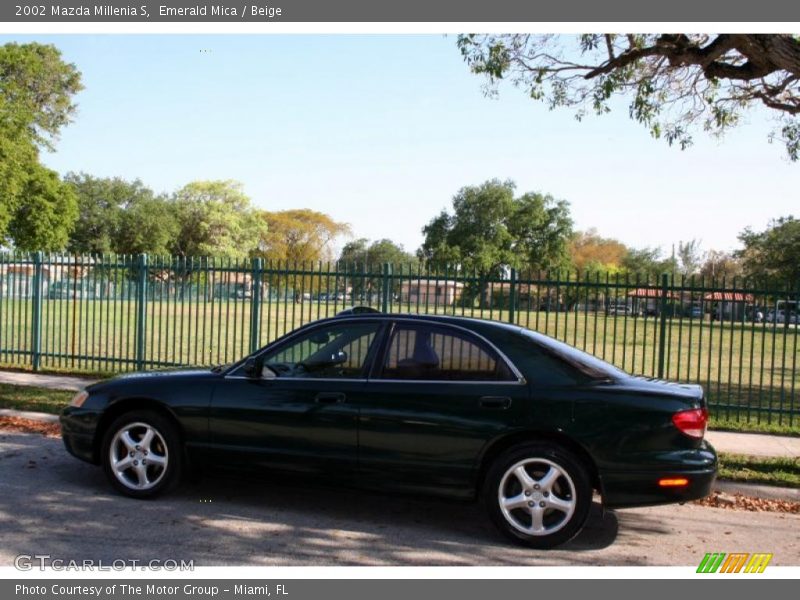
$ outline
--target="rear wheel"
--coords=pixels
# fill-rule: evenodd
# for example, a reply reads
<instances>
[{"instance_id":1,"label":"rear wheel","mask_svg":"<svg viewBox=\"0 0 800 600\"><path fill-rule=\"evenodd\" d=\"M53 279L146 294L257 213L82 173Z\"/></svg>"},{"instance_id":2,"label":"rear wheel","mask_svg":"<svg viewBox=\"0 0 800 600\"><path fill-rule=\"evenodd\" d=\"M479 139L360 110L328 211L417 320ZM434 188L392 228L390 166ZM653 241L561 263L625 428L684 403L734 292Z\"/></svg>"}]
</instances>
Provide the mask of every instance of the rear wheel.
<instances>
[{"instance_id":1,"label":"rear wheel","mask_svg":"<svg viewBox=\"0 0 800 600\"><path fill-rule=\"evenodd\" d=\"M515 446L496 459L488 471L484 489L484 500L491 519L501 532L515 541L536 548L552 548L569 540L581 530L588 516L592 498L592 489L586 468L574 455L559 446L537 442Z\"/></svg>"},{"instance_id":2,"label":"rear wheel","mask_svg":"<svg viewBox=\"0 0 800 600\"><path fill-rule=\"evenodd\" d=\"M166 418L154 411L134 411L125 414L116 419L108 429L103 442L102 455L104 471L114 487L125 495L137 498L148 498L156 496L170 487L179 478L181 453L178 435L172 423Z\"/></svg>"}]
</instances>

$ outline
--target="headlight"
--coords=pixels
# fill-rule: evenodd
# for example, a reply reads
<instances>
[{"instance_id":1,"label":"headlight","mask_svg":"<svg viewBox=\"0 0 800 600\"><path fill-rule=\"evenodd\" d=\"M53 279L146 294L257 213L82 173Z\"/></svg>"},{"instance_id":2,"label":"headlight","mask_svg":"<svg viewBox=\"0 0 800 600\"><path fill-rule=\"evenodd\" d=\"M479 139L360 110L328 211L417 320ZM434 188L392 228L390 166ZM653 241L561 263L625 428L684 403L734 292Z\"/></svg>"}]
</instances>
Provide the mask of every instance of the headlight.
<instances>
[{"instance_id":1,"label":"headlight","mask_svg":"<svg viewBox=\"0 0 800 600\"><path fill-rule=\"evenodd\" d=\"M72 398L69 405L73 407L80 407L83 405L89 394L85 391L81 391Z\"/></svg>"}]
</instances>

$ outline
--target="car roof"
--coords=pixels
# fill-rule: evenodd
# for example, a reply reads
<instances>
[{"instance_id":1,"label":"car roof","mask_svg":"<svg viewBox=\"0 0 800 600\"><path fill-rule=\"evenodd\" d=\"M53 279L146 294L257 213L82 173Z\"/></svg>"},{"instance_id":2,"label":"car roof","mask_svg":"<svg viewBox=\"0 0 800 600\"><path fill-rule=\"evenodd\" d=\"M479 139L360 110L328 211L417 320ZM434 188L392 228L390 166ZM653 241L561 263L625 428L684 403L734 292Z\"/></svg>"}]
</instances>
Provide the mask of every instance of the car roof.
<instances>
[{"instance_id":1,"label":"car roof","mask_svg":"<svg viewBox=\"0 0 800 600\"><path fill-rule=\"evenodd\" d=\"M364 313L352 313L342 314L323 319L315 322L342 320L409 320L423 322L441 323L455 325L467 328L495 328L510 331L518 331L520 326L496 320L482 318L446 315L436 315L412 313L396 313L366 312Z\"/></svg>"}]
</instances>

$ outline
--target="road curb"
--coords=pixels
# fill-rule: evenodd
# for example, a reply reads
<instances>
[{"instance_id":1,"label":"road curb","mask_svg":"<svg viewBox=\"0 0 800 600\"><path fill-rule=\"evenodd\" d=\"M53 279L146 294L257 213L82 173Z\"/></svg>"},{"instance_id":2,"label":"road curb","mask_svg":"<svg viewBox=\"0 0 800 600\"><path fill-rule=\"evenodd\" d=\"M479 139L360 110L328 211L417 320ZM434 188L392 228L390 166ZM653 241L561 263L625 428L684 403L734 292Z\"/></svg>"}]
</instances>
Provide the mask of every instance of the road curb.
<instances>
[{"instance_id":1,"label":"road curb","mask_svg":"<svg viewBox=\"0 0 800 600\"><path fill-rule=\"evenodd\" d=\"M58 415L52 415L54 414L26 411L22 411L11 409L0 409L0 417L14 417L21 418L43 422L53 423L57 423L59 419Z\"/></svg>"},{"instance_id":2,"label":"road curb","mask_svg":"<svg viewBox=\"0 0 800 600\"><path fill-rule=\"evenodd\" d=\"M736 481L724 480L717 480L714 485L714 490L729 494L739 494L752 497L767 499L780 500L796 502L800 502L800 489L773 486L756 484L750 484Z\"/></svg>"}]
</instances>

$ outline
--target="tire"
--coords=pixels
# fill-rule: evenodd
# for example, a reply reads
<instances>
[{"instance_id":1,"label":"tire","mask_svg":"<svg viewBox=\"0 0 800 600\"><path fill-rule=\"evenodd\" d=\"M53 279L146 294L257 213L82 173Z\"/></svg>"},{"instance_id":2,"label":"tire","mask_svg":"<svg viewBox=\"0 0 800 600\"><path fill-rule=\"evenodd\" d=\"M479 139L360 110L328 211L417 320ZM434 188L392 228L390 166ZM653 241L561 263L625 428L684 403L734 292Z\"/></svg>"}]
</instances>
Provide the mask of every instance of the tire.
<instances>
[{"instance_id":1,"label":"tire","mask_svg":"<svg viewBox=\"0 0 800 600\"><path fill-rule=\"evenodd\" d=\"M549 549L569 541L582 529L588 516L592 500L592 488L586 467L574 455L558 445L540 442L530 442L513 447L495 459L489 468L483 485L483 499L492 522L505 535L520 544L540 549Z\"/></svg>"},{"instance_id":2,"label":"tire","mask_svg":"<svg viewBox=\"0 0 800 600\"><path fill-rule=\"evenodd\" d=\"M152 498L166 491L180 479L182 450L179 437L174 425L165 417L157 412L149 410L127 412L116 419L106 431L103 441L101 457L104 471L110 482L118 491L127 496L140 499Z\"/></svg>"}]
</instances>

